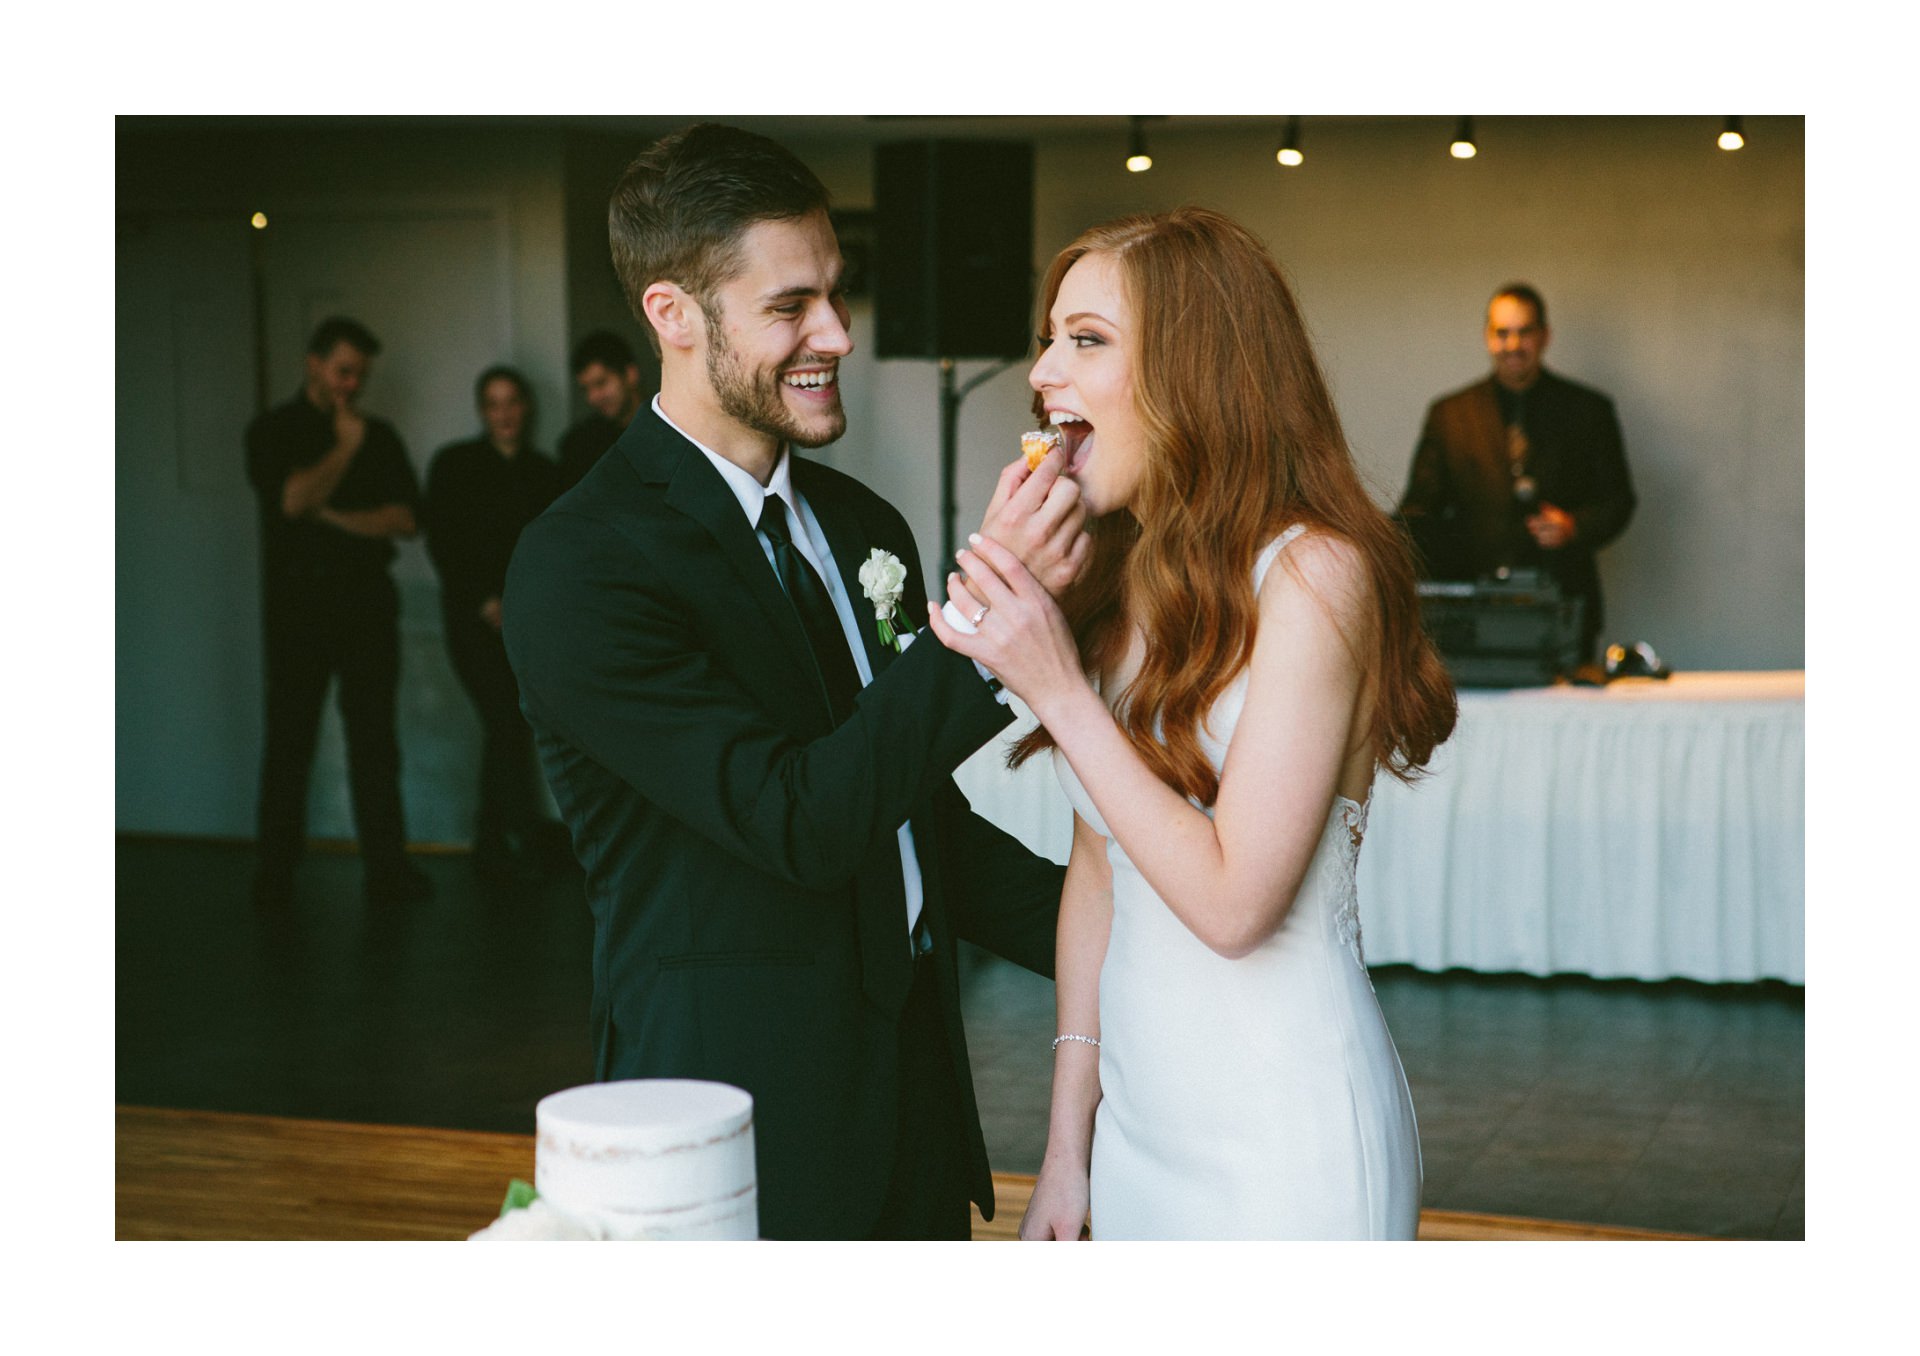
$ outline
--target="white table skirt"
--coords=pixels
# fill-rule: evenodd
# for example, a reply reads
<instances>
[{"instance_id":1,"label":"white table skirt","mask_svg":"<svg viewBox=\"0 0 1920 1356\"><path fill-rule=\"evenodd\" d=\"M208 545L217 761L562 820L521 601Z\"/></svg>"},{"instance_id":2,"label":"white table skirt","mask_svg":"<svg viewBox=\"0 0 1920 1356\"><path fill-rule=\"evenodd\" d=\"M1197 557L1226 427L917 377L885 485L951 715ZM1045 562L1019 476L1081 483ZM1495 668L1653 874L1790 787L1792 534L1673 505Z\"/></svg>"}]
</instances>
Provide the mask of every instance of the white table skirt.
<instances>
[{"instance_id":1,"label":"white table skirt","mask_svg":"<svg viewBox=\"0 0 1920 1356\"><path fill-rule=\"evenodd\" d=\"M1461 692L1459 725L1423 781L1411 788L1383 775L1376 783L1358 874L1364 944L1368 962L1537 974L1576 973L1605 978L1804 981L1804 674L1794 673L1681 674L1666 682L1628 680L1600 689L1567 687ZM976 810L1055 862L1064 862L1071 844L1071 813L1045 757L1012 774L1001 767L1005 745L1032 723L1025 717L955 775Z\"/></svg>"}]
</instances>

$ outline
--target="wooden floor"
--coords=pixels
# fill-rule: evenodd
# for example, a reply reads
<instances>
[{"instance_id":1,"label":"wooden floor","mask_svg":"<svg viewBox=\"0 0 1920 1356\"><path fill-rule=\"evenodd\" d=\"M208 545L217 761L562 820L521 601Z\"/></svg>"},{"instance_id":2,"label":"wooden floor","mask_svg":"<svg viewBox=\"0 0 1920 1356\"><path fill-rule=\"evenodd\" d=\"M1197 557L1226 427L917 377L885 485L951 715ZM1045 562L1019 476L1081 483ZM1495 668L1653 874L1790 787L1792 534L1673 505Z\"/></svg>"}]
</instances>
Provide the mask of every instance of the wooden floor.
<instances>
[{"instance_id":1,"label":"wooden floor","mask_svg":"<svg viewBox=\"0 0 1920 1356\"><path fill-rule=\"evenodd\" d=\"M528 1135L540 1097L594 1079L590 1034L592 921L577 871L525 889L484 886L464 856L426 855L416 860L437 887L434 899L401 911L366 906L356 857L319 852L302 864L291 907L263 915L249 901L254 852L245 844L120 840L115 849L114 1099L117 1105ZM1407 1074L1420 1129L1425 1205L1470 1215L1565 1220L1733 1239L1804 1239L1804 993L1792 989L1423 973L1389 966L1371 975ZM1044 1159L1055 1013L1051 982L979 952L964 951L962 975L966 1036L989 1162L1012 1172L1034 1173Z\"/></svg>"},{"instance_id":2,"label":"wooden floor","mask_svg":"<svg viewBox=\"0 0 1920 1356\"><path fill-rule=\"evenodd\" d=\"M120 1106L116 1110L116 1238L122 1240L459 1240L495 1218L510 1179L534 1176L534 1140L525 1135ZM1446 1211L1424 1211L1419 1232L1422 1240L1568 1240L1676 1238L1681 1235ZM996 1220L984 1222L975 1211L975 1240L1013 1240L1035 1180L1024 1174L996 1173Z\"/></svg>"}]
</instances>

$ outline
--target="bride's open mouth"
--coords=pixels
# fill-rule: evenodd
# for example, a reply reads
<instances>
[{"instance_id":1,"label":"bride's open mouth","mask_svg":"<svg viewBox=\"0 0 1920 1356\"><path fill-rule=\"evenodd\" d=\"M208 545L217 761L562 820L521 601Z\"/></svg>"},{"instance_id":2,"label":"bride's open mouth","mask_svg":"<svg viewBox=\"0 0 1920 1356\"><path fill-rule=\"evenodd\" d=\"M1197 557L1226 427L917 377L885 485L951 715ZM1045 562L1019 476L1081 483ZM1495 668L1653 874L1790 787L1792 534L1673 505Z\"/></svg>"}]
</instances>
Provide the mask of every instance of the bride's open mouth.
<instances>
[{"instance_id":1,"label":"bride's open mouth","mask_svg":"<svg viewBox=\"0 0 1920 1356\"><path fill-rule=\"evenodd\" d=\"M1080 474L1093 455L1094 431L1092 424L1075 412L1063 409L1049 411L1049 421L1060 435L1068 459L1062 473L1070 476Z\"/></svg>"}]
</instances>

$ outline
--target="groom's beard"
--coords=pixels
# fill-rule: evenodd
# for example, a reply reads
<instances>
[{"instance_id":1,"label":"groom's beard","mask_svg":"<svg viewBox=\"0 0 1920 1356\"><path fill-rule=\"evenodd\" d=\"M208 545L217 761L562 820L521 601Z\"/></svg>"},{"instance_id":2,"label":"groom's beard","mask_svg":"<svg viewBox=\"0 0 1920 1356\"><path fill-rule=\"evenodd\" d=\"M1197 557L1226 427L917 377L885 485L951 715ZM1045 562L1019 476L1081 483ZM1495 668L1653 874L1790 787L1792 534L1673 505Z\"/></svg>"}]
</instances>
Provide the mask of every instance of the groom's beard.
<instances>
[{"instance_id":1,"label":"groom's beard","mask_svg":"<svg viewBox=\"0 0 1920 1356\"><path fill-rule=\"evenodd\" d=\"M799 447L815 448L834 441L844 434L847 420L838 395L836 363L833 404L808 420L788 407L783 396L779 374L769 368L751 372L726 340L723 320L715 307L708 328L707 372L722 411L744 426ZM801 354L794 362L795 367L833 363L833 359L816 359Z\"/></svg>"}]
</instances>

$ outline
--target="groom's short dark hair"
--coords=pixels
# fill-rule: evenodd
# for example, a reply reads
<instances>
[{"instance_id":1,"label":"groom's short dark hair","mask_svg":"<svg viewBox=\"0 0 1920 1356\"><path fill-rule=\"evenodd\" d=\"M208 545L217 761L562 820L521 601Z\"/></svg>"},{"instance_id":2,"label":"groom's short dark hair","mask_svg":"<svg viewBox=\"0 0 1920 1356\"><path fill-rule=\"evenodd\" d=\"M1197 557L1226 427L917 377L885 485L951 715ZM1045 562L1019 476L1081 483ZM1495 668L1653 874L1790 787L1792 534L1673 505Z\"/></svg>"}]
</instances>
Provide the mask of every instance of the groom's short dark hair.
<instances>
[{"instance_id":1,"label":"groom's short dark hair","mask_svg":"<svg viewBox=\"0 0 1920 1356\"><path fill-rule=\"evenodd\" d=\"M630 163L613 192L609 206L609 236L613 262L629 305L657 355L660 341L645 316L641 300L647 287L658 280L672 281L690 293L709 311L714 291L740 271L739 240L757 222L796 219L829 207L828 190L792 153L767 138L722 124L700 123L662 137Z\"/></svg>"}]
</instances>

